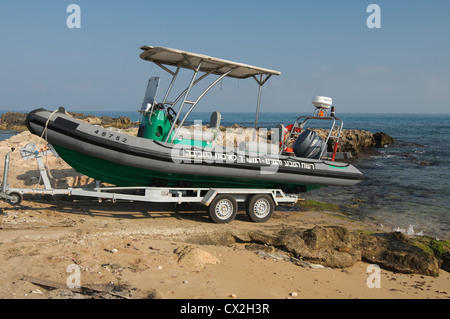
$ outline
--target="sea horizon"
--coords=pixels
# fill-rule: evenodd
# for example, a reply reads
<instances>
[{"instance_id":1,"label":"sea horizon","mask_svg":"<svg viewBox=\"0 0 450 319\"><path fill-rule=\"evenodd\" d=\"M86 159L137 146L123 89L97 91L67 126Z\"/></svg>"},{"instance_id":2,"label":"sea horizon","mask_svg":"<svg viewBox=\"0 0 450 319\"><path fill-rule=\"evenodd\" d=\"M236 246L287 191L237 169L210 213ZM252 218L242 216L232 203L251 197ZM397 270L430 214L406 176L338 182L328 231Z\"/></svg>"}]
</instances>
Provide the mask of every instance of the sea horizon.
<instances>
[{"instance_id":1,"label":"sea horizon","mask_svg":"<svg viewBox=\"0 0 450 319\"><path fill-rule=\"evenodd\" d=\"M345 112L340 112L337 109L337 113L341 114L350 115L450 115L450 112L410 112L406 113L398 112ZM68 109L64 107L68 112L81 113L88 115L96 115L89 112L100 113L135 113L139 114L139 108L136 108L136 110L108 110L102 109L80 110L76 110ZM223 114L233 113L250 114L255 114L257 110L249 111L225 111L225 112L215 109L211 109L211 111L193 111L191 114L193 115L199 113L211 113L215 111L218 111ZM300 114L309 113L304 111L300 112L286 111L264 111L260 110L259 114L291 114L296 113ZM0 115L9 112L28 113L34 110L40 108L38 107L27 110L25 109L16 110L0 109ZM315 108L311 107L311 116L313 113L314 109ZM47 108L49 111L54 110L51 108ZM56 110L57 108L53 109Z\"/></svg>"}]
</instances>

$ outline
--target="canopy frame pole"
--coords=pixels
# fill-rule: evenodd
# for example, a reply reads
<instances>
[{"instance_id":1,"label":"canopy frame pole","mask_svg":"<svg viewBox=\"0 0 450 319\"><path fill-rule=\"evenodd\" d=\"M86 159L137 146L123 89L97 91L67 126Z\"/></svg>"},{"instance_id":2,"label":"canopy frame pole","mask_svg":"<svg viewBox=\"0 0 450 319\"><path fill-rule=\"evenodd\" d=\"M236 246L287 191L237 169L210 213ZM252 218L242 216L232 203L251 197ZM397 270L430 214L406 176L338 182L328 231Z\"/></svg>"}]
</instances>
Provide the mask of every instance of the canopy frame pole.
<instances>
[{"instance_id":1,"label":"canopy frame pole","mask_svg":"<svg viewBox=\"0 0 450 319\"><path fill-rule=\"evenodd\" d=\"M271 76L271 74L266 74L266 76L264 79L264 74L260 74L260 78L259 79L254 75L252 76L258 84L259 85L258 94L257 104L255 120L254 128L253 141L257 140L256 139L257 125L258 124L259 112L261 102L262 88L263 86Z\"/></svg>"},{"instance_id":2,"label":"canopy frame pole","mask_svg":"<svg viewBox=\"0 0 450 319\"><path fill-rule=\"evenodd\" d=\"M173 76L176 76L174 75L178 72L173 72L173 71L166 67L162 64L156 61L151 61L154 63L164 70L169 73ZM180 65L177 66L180 67Z\"/></svg>"},{"instance_id":3,"label":"canopy frame pole","mask_svg":"<svg viewBox=\"0 0 450 319\"><path fill-rule=\"evenodd\" d=\"M176 99L174 102L165 102L165 104L169 104L173 106L175 106L179 101L186 93L189 88L188 86ZM212 70L204 74L200 77L194 81L193 86L194 86L209 75L215 72L217 70ZM194 70L195 72L195 69Z\"/></svg>"},{"instance_id":4,"label":"canopy frame pole","mask_svg":"<svg viewBox=\"0 0 450 319\"><path fill-rule=\"evenodd\" d=\"M202 59L194 70L194 73L190 82L189 86L188 86L182 102L170 129L165 139L165 142L168 142L168 140L175 127L181 112L183 108L187 101L188 96L194 84L196 78L200 69L202 63ZM187 56L183 55L189 64L189 65L193 66ZM176 134L175 134L171 141L173 141L176 136ZM178 133L179 129L176 132Z\"/></svg>"},{"instance_id":5,"label":"canopy frame pole","mask_svg":"<svg viewBox=\"0 0 450 319\"><path fill-rule=\"evenodd\" d=\"M253 136L253 141L256 141L257 127L258 122L260 105L261 99L262 89L262 85L260 81L257 81L259 85L258 94L257 104L255 120ZM263 75L261 73L260 78L262 80Z\"/></svg>"},{"instance_id":6,"label":"canopy frame pole","mask_svg":"<svg viewBox=\"0 0 450 319\"><path fill-rule=\"evenodd\" d=\"M176 99L174 102L168 102L167 99L179 72L181 65L181 61L177 66L177 70L174 72L159 63L156 64L161 67L172 75L172 80L170 84L163 102L163 104L167 104L173 107L184 97L183 101L180 106L171 128L168 133L166 137L165 142L169 142L170 135L174 130L182 110L185 104L191 104L190 108L180 123L179 127L175 131L175 133L170 141L173 142L187 118L198 103L211 88L215 86L218 82L229 74L237 68L237 67L232 68L228 71L223 74L209 85L200 95L195 102L189 101L187 100L190 92L193 87L208 76L220 69L228 65L223 65L213 70L208 71L197 79L197 76L201 67L202 59L197 66L194 66L186 55L183 54L183 57L188 63L194 72L193 76L189 85Z\"/></svg>"},{"instance_id":7,"label":"canopy frame pole","mask_svg":"<svg viewBox=\"0 0 450 319\"><path fill-rule=\"evenodd\" d=\"M184 101L186 102L184 103L192 103L191 107L181 121L179 126L175 132L174 136L171 141L172 143L174 139L175 139L179 132L179 131L183 125L187 118L198 103L207 93L209 90L213 88L216 84L230 73L236 69L234 68L223 74L210 84L199 96L195 102Z\"/></svg>"},{"instance_id":8,"label":"canopy frame pole","mask_svg":"<svg viewBox=\"0 0 450 319\"><path fill-rule=\"evenodd\" d=\"M172 79L170 84L168 88L162 103L165 104L170 93L176 80L178 75L181 68L181 62L180 65L179 63L175 72L173 72L159 64L158 65L171 74L172 74Z\"/></svg>"}]
</instances>

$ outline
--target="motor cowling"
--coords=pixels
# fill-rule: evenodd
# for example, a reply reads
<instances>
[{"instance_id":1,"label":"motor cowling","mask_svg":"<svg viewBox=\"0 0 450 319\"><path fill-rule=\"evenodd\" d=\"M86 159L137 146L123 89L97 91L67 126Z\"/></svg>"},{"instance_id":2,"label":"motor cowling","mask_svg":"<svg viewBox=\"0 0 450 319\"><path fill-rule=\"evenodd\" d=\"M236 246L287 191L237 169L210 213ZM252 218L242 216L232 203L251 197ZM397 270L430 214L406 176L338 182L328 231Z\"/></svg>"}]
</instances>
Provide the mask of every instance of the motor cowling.
<instances>
[{"instance_id":1,"label":"motor cowling","mask_svg":"<svg viewBox=\"0 0 450 319\"><path fill-rule=\"evenodd\" d=\"M293 148L294 153L296 157L308 158L315 159L319 159L321 153L323 148L325 147L325 143L323 139L315 132L306 128L298 137L294 143Z\"/></svg>"}]
</instances>

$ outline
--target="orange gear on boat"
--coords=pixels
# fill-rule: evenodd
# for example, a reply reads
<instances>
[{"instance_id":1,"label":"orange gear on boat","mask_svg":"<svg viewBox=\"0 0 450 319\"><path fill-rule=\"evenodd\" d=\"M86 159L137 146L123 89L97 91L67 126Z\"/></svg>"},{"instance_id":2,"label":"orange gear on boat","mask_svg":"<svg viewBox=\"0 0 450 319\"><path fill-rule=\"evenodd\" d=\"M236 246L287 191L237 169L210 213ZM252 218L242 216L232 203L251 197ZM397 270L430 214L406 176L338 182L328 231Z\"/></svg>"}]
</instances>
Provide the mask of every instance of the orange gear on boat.
<instances>
[{"instance_id":1,"label":"orange gear on boat","mask_svg":"<svg viewBox=\"0 0 450 319\"><path fill-rule=\"evenodd\" d=\"M280 143L280 147L284 144L289 137L294 126L294 124L289 124L291 125L287 125L284 130L283 139ZM288 147L283 151L292 153L293 151L293 149ZM295 129L295 133L299 133L301 132L301 128L300 127L296 127Z\"/></svg>"}]
</instances>

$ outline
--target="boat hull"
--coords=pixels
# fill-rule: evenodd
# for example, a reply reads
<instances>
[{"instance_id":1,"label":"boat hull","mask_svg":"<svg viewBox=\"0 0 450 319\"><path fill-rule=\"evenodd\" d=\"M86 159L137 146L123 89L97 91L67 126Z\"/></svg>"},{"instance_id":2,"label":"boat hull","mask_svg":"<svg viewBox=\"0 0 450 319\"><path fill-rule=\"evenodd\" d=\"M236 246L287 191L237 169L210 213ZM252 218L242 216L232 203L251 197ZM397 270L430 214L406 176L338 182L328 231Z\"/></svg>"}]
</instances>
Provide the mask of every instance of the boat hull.
<instances>
[{"instance_id":1,"label":"boat hull","mask_svg":"<svg viewBox=\"0 0 450 319\"><path fill-rule=\"evenodd\" d=\"M55 149L62 159L79 172L97 180L119 186L178 186L205 187L282 188L293 192L304 191L330 185L341 186L351 186L362 180L363 176L356 168L348 164L267 154L254 157L247 154L216 148L203 149L184 145L175 145L127 135L82 122L71 117L62 110L53 113L42 108L27 114L27 125L30 132L46 139Z\"/></svg>"}]
</instances>

